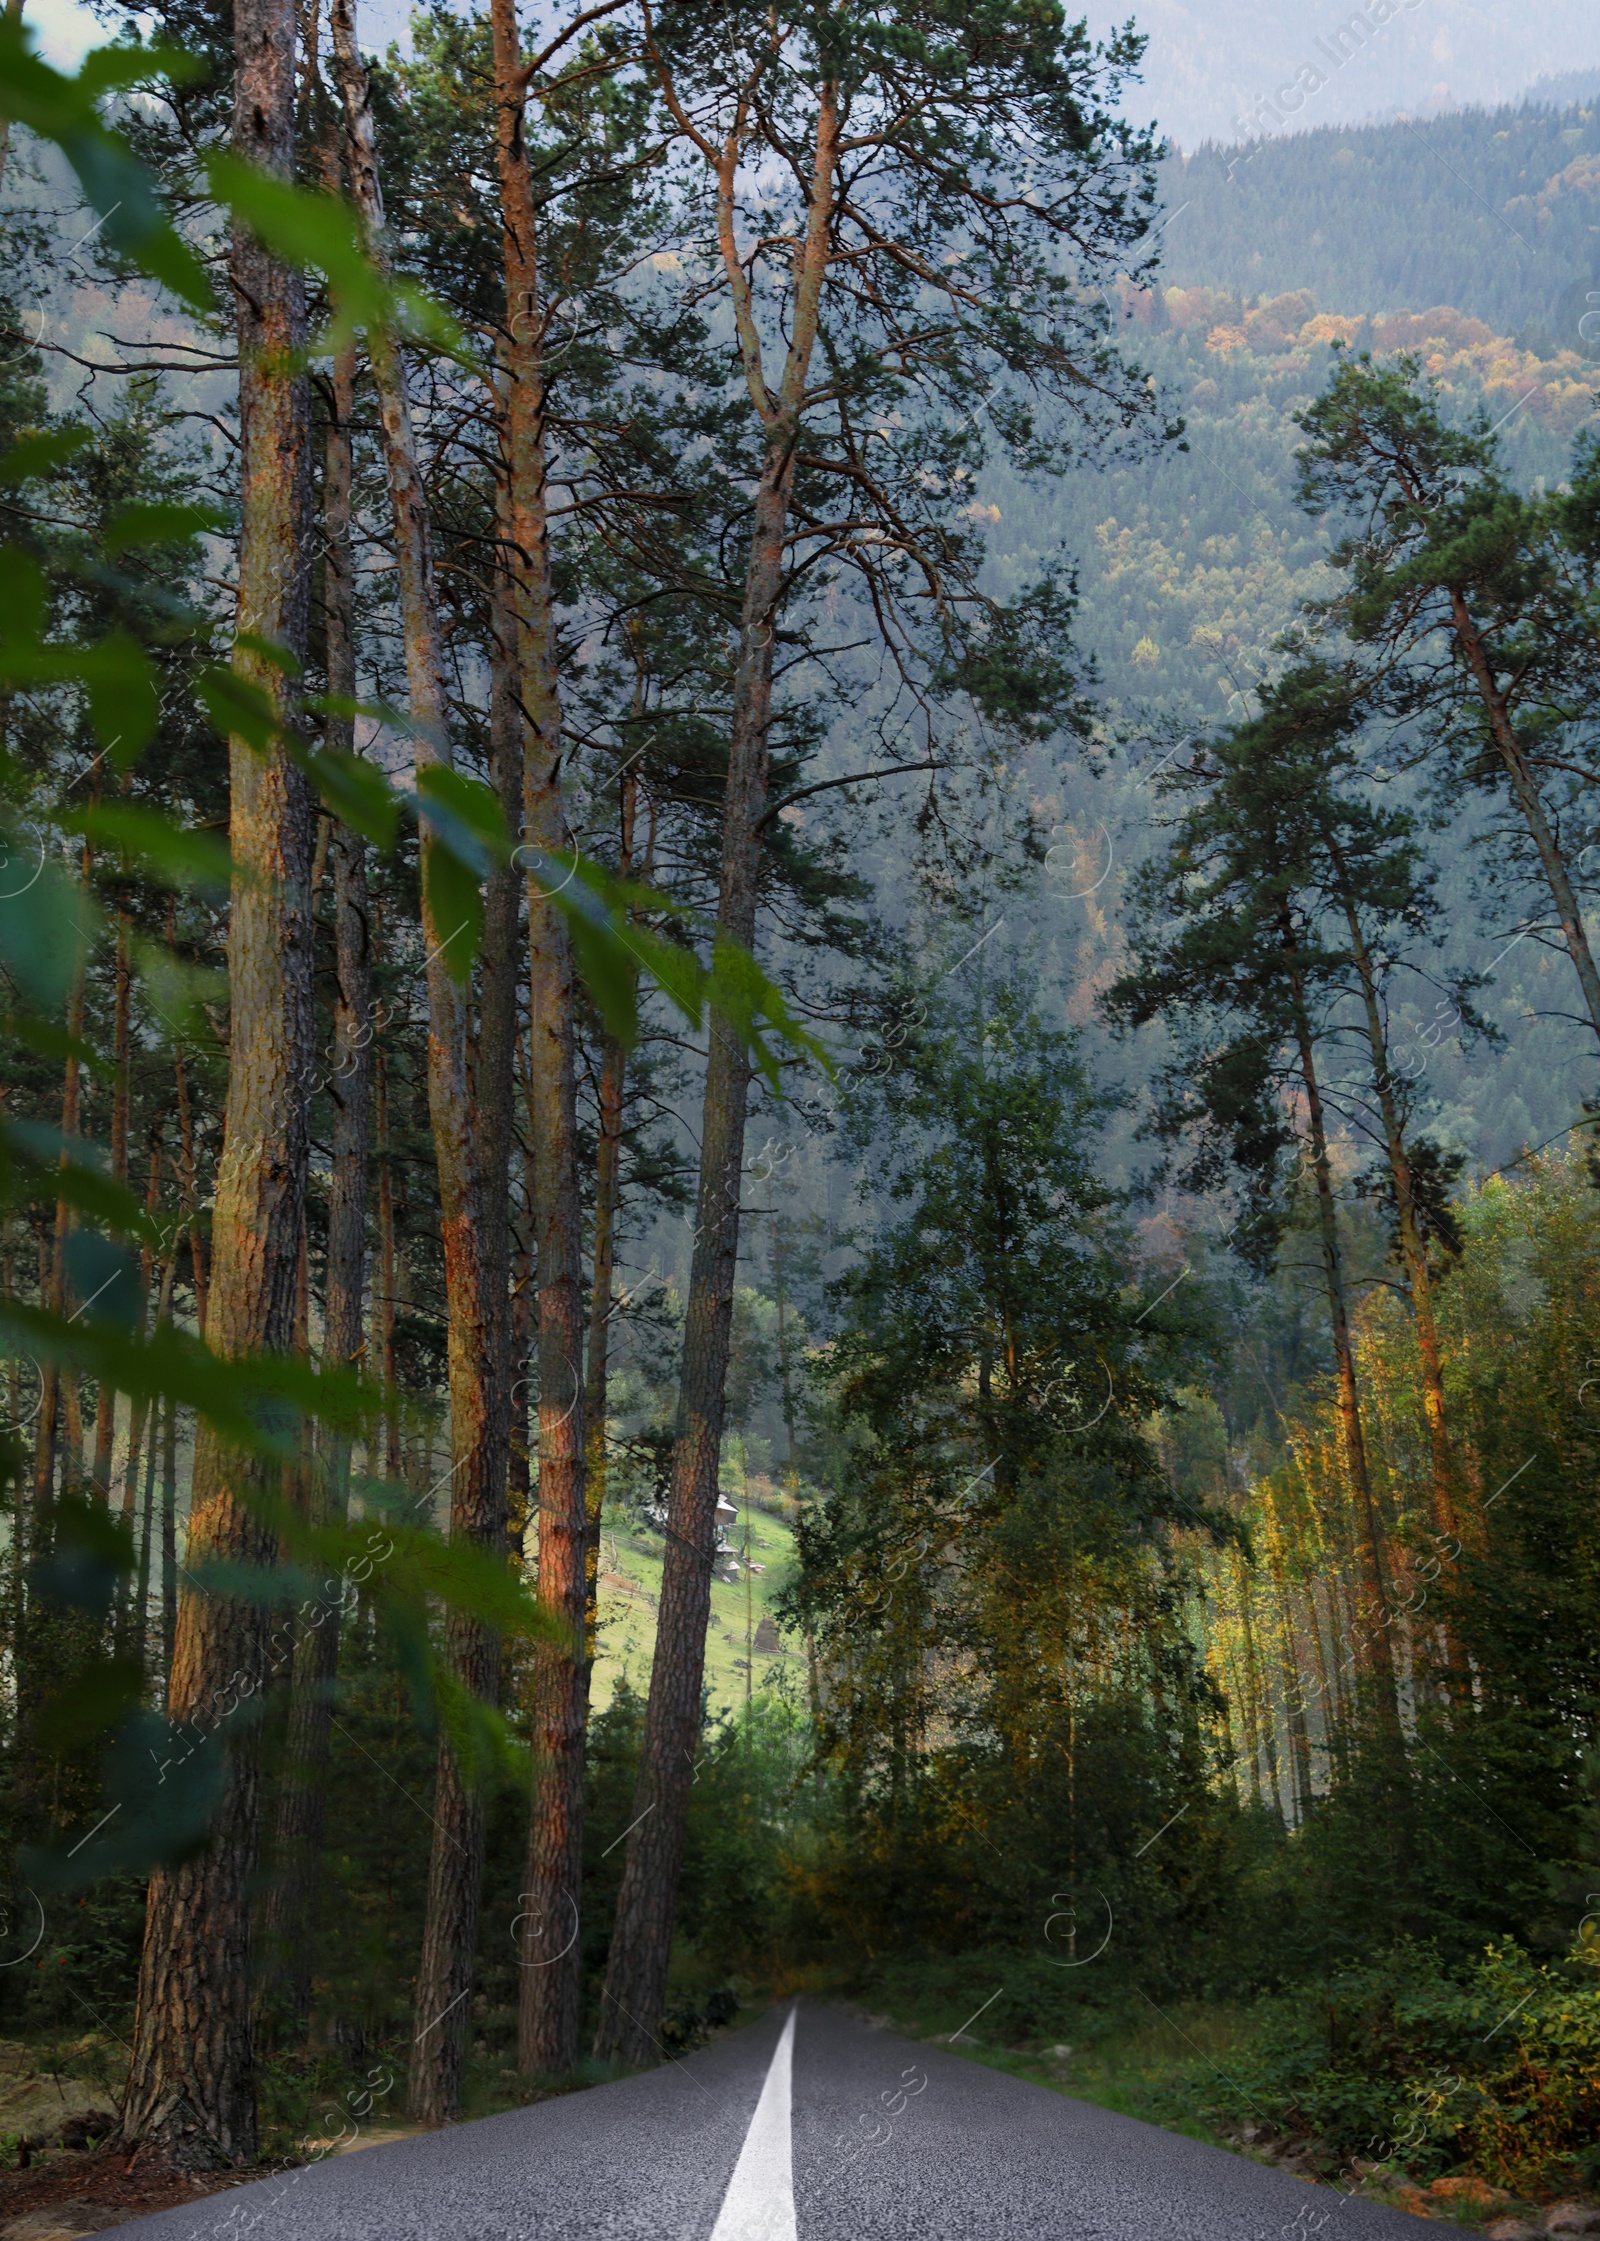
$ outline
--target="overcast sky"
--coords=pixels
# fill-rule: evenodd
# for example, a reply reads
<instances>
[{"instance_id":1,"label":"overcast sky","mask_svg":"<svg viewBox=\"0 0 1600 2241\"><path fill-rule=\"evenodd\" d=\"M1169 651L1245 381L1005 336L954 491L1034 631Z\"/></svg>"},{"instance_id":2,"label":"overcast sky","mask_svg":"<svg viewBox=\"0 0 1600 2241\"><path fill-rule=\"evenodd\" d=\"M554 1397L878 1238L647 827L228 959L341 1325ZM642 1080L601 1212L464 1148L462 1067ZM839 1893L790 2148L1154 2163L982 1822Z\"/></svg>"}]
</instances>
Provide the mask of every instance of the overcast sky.
<instances>
[{"instance_id":1,"label":"overcast sky","mask_svg":"<svg viewBox=\"0 0 1600 2241\"><path fill-rule=\"evenodd\" d=\"M1230 140L1245 136L1245 119L1258 118L1257 130L1280 130L1260 104L1272 101L1296 130L1381 116L1497 103L1517 97L1540 76L1600 65L1600 9L1595 0L1365 0L1223 0L1137 0L1123 6L1095 0L1088 17L1098 33L1131 14L1149 39L1143 86L1127 106L1142 122L1152 117L1186 150L1207 138Z\"/></svg>"},{"instance_id":2,"label":"overcast sky","mask_svg":"<svg viewBox=\"0 0 1600 2241\"><path fill-rule=\"evenodd\" d=\"M1258 130L1298 129L1400 112L1415 113L1513 99L1541 75L1600 65L1600 4L1595 0L1362 0L1249 0L1133 0L1132 6L1094 2L1088 10L1092 27L1102 32L1131 12L1150 40L1144 83L1128 106L1143 121L1153 118L1184 149L1206 138L1238 139L1255 117ZM25 0L47 56L66 67L103 34L81 0ZM410 0L361 0L362 44L380 50L404 32ZM548 16L551 0L538 0L524 18ZM1286 122L1277 125L1261 103L1272 102Z\"/></svg>"}]
</instances>

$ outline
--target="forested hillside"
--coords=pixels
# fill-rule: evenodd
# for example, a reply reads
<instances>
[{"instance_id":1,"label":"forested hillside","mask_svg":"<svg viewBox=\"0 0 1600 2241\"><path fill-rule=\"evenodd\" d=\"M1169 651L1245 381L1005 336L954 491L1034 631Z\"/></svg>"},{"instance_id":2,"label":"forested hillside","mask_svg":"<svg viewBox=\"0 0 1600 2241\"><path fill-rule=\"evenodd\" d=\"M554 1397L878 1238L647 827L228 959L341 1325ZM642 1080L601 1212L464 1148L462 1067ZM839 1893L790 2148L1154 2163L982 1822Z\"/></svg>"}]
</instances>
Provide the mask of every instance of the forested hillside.
<instances>
[{"instance_id":1,"label":"forested hillside","mask_svg":"<svg viewBox=\"0 0 1600 2241\"><path fill-rule=\"evenodd\" d=\"M1094 42L1025 0L802 0L779 36L764 3L419 11L406 52L370 60L352 0L170 2L68 78L0 23L7 290L0 384L0 1152L5 1654L1 1662L0 2215L70 2198L130 2211L317 2153L333 2126L434 2128L648 2066L797 1987L1423 2215L1521 2215L1600 2191L1600 1523L1600 1124L1595 713L1600 676L1600 106L1541 102L1164 152L1139 115L1135 41Z\"/></svg>"}]
</instances>

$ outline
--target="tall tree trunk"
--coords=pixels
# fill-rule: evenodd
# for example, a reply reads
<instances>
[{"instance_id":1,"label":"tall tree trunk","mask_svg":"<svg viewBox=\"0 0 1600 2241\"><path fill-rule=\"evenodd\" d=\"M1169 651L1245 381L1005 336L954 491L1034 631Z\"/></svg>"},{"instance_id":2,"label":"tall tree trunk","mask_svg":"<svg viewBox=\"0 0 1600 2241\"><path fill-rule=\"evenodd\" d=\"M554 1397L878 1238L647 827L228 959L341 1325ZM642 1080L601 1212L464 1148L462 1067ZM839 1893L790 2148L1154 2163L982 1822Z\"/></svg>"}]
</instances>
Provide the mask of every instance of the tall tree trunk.
<instances>
[{"instance_id":1,"label":"tall tree trunk","mask_svg":"<svg viewBox=\"0 0 1600 2241\"><path fill-rule=\"evenodd\" d=\"M132 1398L122 1473L121 1518L125 1531L133 1532L141 1454L148 1424L152 1466L158 1422L158 1406L141 1393ZM159 1209L162 1142L162 1123L159 1115L150 1132L145 1212L153 1221ZM148 1242L141 1248L138 1327L141 1337L147 1330L151 1279L154 1266L154 1248ZM170 1312L170 1284L166 1272L175 1266L177 1244L174 1235L163 1255L161 1283L162 1302ZM123 1631L119 1606L118 1632Z\"/></svg>"},{"instance_id":2,"label":"tall tree trunk","mask_svg":"<svg viewBox=\"0 0 1600 2241\"><path fill-rule=\"evenodd\" d=\"M627 1050L617 1037L604 1035L598 1093L598 1130L585 1408L586 1459L585 1634L584 1702L586 1715L598 1640L598 1585L601 1535L608 1473L607 1434L610 1335L613 1310L616 1230L621 1194L621 1153L626 1094ZM638 783L636 771L630 768L622 776L619 792L619 877L625 881L633 877ZM642 674L635 694L634 713L643 714Z\"/></svg>"},{"instance_id":3,"label":"tall tree trunk","mask_svg":"<svg viewBox=\"0 0 1600 2241\"><path fill-rule=\"evenodd\" d=\"M36 1435L33 1500L35 1537L48 1529L46 1523L53 1495L62 1424L68 1413L68 1397L76 1392L72 1374L47 1363L42 1372L42 1395ZM65 1199L58 1199L55 1209L53 1239L44 1304L58 1316L65 1311L67 1297L66 1242L72 1228L71 1211ZM65 1143L60 1159L63 1166L70 1155L66 1147L80 1135L82 1068L73 1048L64 1063L61 1129ZM67 1029L73 1047L82 1042L85 1017L87 962L87 945L81 943L76 956L67 1010ZM89 844L85 842L80 861L80 880L86 892L92 879L93 856Z\"/></svg>"},{"instance_id":4,"label":"tall tree trunk","mask_svg":"<svg viewBox=\"0 0 1600 2241\"><path fill-rule=\"evenodd\" d=\"M220 1356L286 1349L292 1336L308 1155L307 1080L313 1045L311 866L314 815L306 782L281 744L260 751L237 738L230 743L230 839L236 867L227 944L230 1000L229 1083L215 1201L206 1340ZM259 1775L246 1724L221 1722L221 1705L230 1692L247 1702L265 1684L265 1603L186 1585L179 1599L167 1710L176 1720L223 1733L226 1784L207 1850L178 1868L158 1868L149 1885L132 2060L123 2113L124 2136L156 2145L181 2164L226 2164L254 2157L256 2124L249 1999L249 1893L257 1846ZM311 536L308 378L295 365L306 335L303 283L238 227L231 246L240 358L241 521L237 621L240 638L274 641L303 661L307 633ZM294 173L294 0L234 0L235 151L282 179ZM259 1467L225 1446L203 1421L197 1427L188 1535L189 1572L211 1563L263 1567L273 1562L276 1540L252 1508ZM242 644L235 667L292 722L283 669Z\"/></svg>"},{"instance_id":5,"label":"tall tree trunk","mask_svg":"<svg viewBox=\"0 0 1600 2241\"><path fill-rule=\"evenodd\" d=\"M148 1673L149 1609L153 1551L154 1495L157 1466L155 1424L152 1420L145 1471L138 1548L136 1599L132 1646L133 1656L141 1673Z\"/></svg>"},{"instance_id":6,"label":"tall tree trunk","mask_svg":"<svg viewBox=\"0 0 1600 2241\"><path fill-rule=\"evenodd\" d=\"M719 1013L712 1016L703 1106L697 1222L686 1313L676 1445L657 1635L635 1796L596 2042L598 2053L627 2062L645 2062L659 2047L656 2026L662 2010L689 1800L701 1723L701 1694L715 1537L715 1509L739 1235L739 1197L749 1076L744 1046L734 1026ZM751 949L755 935L761 821L766 799L775 630L782 596L793 471L827 268L839 131L835 86L824 80L820 91L805 240L796 251L794 301L782 385L773 397L760 370L760 340L736 241L735 184L742 148L731 135L717 172L719 236L753 403L764 425L761 464L754 501L729 752L717 928L719 936Z\"/></svg>"},{"instance_id":7,"label":"tall tree trunk","mask_svg":"<svg viewBox=\"0 0 1600 2241\"><path fill-rule=\"evenodd\" d=\"M209 1297L207 1258L200 1211L197 1151L185 1056L180 1042L174 1041L173 1050L183 1187L188 1218L192 1286L195 1294L197 1326L203 1331L207 1325ZM169 943L173 941L172 917L169 912Z\"/></svg>"},{"instance_id":8,"label":"tall tree trunk","mask_svg":"<svg viewBox=\"0 0 1600 2241\"><path fill-rule=\"evenodd\" d=\"M1313 1808L1314 1798L1302 1675L1296 1648L1293 1609L1284 1562L1281 1533L1274 1522L1268 1541L1269 1564L1272 1574L1277 1609L1279 1654L1290 1759L1291 1781L1296 1825L1304 1824Z\"/></svg>"},{"instance_id":9,"label":"tall tree trunk","mask_svg":"<svg viewBox=\"0 0 1600 2241\"><path fill-rule=\"evenodd\" d=\"M390 1479L397 1482L402 1474L401 1421L395 1340L398 1261L390 1129L387 1060L382 1042L375 1039L374 1083L378 1200L379 1293L373 1307L380 1373L386 1393L384 1470ZM381 934L381 915L374 912L374 933Z\"/></svg>"},{"instance_id":10,"label":"tall tree trunk","mask_svg":"<svg viewBox=\"0 0 1600 2241\"><path fill-rule=\"evenodd\" d=\"M522 1156L522 1194L510 1270L509 1389L512 1401L508 1469L508 1552L521 1563L531 1511L532 1478L529 1430L529 1400L534 1308L536 1299L533 1212L533 1176L531 1147L524 1144ZM526 1105L526 1074L523 1078Z\"/></svg>"},{"instance_id":11,"label":"tall tree trunk","mask_svg":"<svg viewBox=\"0 0 1600 2241\"><path fill-rule=\"evenodd\" d=\"M170 1681L175 1655L177 1616L176 1502L177 1490L177 1402L169 1399L165 1409L163 1433L161 1532L161 1579L163 1706L170 1704Z\"/></svg>"},{"instance_id":12,"label":"tall tree trunk","mask_svg":"<svg viewBox=\"0 0 1600 2241\"><path fill-rule=\"evenodd\" d=\"M1536 777L1518 741L1509 708L1461 587L1449 586L1453 630L1484 707L1490 730L1505 769L1513 794L1536 847L1556 907L1565 946L1578 977L1586 1008L1596 1033L1600 1038L1600 980L1566 859L1545 808Z\"/></svg>"},{"instance_id":13,"label":"tall tree trunk","mask_svg":"<svg viewBox=\"0 0 1600 2241\"><path fill-rule=\"evenodd\" d=\"M437 921L430 867L438 843L425 832L423 843L423 923L429 1015L428 1094L438 1180L444 1255L452 1459L451 1535L497 1550L503 1542L504 1468L503 1409L497 1387L498 1338L487 1281L480 1165L474 1134L468 1047L469 997L461 963L444 953L462 930ZM441 1739L409 2104L413 2118L446 2122L458 2108L482 1878L483 1810L474 1775L448 1734ZM433 574L429 504L415 449L404 358L392 336L369 335L392 510L408 692L419 768L451 764L449 721ZM368 83L357 40L353 0L332 0L330 24L345 116L347 170L372 257L385 272L389 268ZM453 1672L473 1696L491 1704L499 1693L499 1640L493 1628L453 1611L446 1632Z\"/></svg>"},{"instance_id":14,"label":"tall tree trunk","mask_svg":"<svg viewBox=\"0 0 1600 2241\"><path fill-rule=\"evenodd\" d=\"M620 1204L620 1152L626 1093L627 1049L609 1034L604 1040L598 1095L598 1134L586 1389L585 1702L598 1645L598 1582L601 1533L608 1477L607 1423L609 1392L609 1343L614 1305L616 1228Z\"/></svg>"},{"instance_id":15,"label":"tall tree trunk","mask_svg":"<svg viewBox=\"0 0 1600 2241\"><path fill-rule=\"evenodd\" d=\"M770 1223L770 1241L776 1305L781 1407L786 1437L786 1456L785 1477L787 1489L791 1496L798 1494L798 1477L789 1312L785 1279L785 1255L778 1214L774 1209Z\"/></svg>"},{"instance_id":16,"label":"tall tree trunk","mask_svg":"<svg viewBox=\"0 0 1600 2241\"><path fill-rule=\"evenodd\" d=\"M131 919L125 899L117 911L114 969L113 1064L111 1131L111 1168L114 1181L126 1185L129 1170L128 1145L130 1088L129 1068L132 978L130 952ZM109 1505L116 1408L115 1391L108 1381L102 1381L97 1395L92 1466L92 1477L96 1497Z\"/></svg>"},{"instance_id":17,"label":"tall tree trunk","mask_svg":"<svg viewBox=\"0 0 1600 2241\"><path fill-rule=\"evenodd\" d=\"M1344 887L1343 906L1362 992L1365 1025L1395 1197L1401 1253L1410 1289L1423 1377L1424 1411L1430 1446L1432 1508L1437 1532L1448 1536L1456 1534L1455 1471L1447 1425L1441 1352L1433 1299L1433 1285L1418 1214L1412 1172L1394 1087L1373 962L1349 888L1348 872L1341 850L1331 845L1332 858Z\"/></svg>"},{"instance_id":18,"label":"tall tree trunk","mask_svg":"<svg viewBox=\"0 0 1600 2241\"><path fill-rule=\"evenodd\" d=\"M1370 1680L1380 1727L1398 1734L1398 1697L1390 1631L1383 1537L1369 1472L1349 1318L1323 1105L1302 975L1293 958L1297 947L1286 903L1282 915L1284 948L1289 952L1295 1035L1306 1100L1308 1138L1317 1205L1324 1284L1335 1358L1338 1414L1357 1525L1356 1544L1360 1584L1356 1653L1359 1668Z\"/></svg>"},{"instance_id":19,"label":"tall tree trunk","mask_svg":"<svg viewBox=\"0 0 1600 2241\"><path fill-rule=\"evenodd\" d=\"M1258 1800L1264 1802L1269 1794L1274 1809L1281 1814L1275 1714L1263 1687L1254 1631L1251 1581L1243 1558L1236 1549L1234 1558L1245 1666L1247 1721Z\"/></svg>"},{"instance_id":20,"label":"tall tree trunk","mask_svg":"<svg viewBox=\"0 0 1600 2241\"><path fill-rule=\"evenodd\" d=\"M519 2064L527 2072L565 2072L577 2059L581 1962L577 1934L582 1868L585 1505L583 1420L581 1215L577 1160L572 956L564 920L549 900L534 858L528 876L530 979L530 1103L537 1272L539 1603L550 1625L534 1647L532 1730L534 1774L522 1908ZM569 846L561 785L562 747L548 517L543 340L535 197L525 141L525 98L515 0L494 0L491 10L497 97L497 163L501 190L506 321L503 451L506 467L503 533L525 730L522 746L524 842L541 853Z\"/></svg>"},{"instance_id":21,"label":"tall tree trunk","mask_svg":"<svg viewBox=\"0 0 1600 2241\"><path fill-rule=\"evenodd\" d=\"M355 1364L363 1350L363 1312L371 1105L372 967L366 847L362 837L335 819L325 839L333 870L333 924L336 978L330 1092L333 1107L324 1290L324 1364L341 1370ZM340 1604L325 1603L295 1641L275 1848L276 1876L268 1894L264 1924L273 1977L266 2004L274 2024L291 2043L305 2038L310 2021L317 1891L323 1838L330 1724L339 1650ZM329 696L353 700L357 686L351 505L355 351L347 344L335 359L324 459L324 598ZM349 1503L350 1441L336 1429L327 1434L321 1469L311 1474L313 1516L342 1523ZM326 744L343 753L353 749L353 718L329 716Z\"/></svg>"},{"instance_id":22,"label":"tall tree trunk","mask_svg":"<svg viewBox=\"0 0 1600 2241\"><path fill-rule=\"evenodd\" d=\"M1339 1743L1340 1710L1329 1660L1324 1642L1314 1581L1306 1589L1307 1625L1317 1677L1317 1701L1320 1708L1319 1739L1325 1768L1331 1770L1342 1765Z\"/></svg>"}]
</instances>

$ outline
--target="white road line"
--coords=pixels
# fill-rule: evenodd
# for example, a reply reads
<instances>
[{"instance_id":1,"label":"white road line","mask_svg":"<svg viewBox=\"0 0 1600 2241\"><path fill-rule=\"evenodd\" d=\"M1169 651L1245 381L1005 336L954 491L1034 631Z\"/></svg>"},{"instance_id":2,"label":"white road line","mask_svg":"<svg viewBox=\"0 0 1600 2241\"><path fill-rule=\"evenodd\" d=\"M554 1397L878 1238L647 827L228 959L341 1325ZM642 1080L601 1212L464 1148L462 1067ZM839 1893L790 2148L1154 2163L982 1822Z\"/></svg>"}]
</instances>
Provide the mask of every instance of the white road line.
<instances>
[{"instance_id":1,"label":"white road line","mask_svg":"<svg viewBox=\"0 0 1600 2241\"><path fill-rule=\"evenodd\" d=\"M710 2241L798 2241L793 2188L791 2100L792 2055L797 2009L791 2008L772 2060Z\"/></svg>"}]
</instances>

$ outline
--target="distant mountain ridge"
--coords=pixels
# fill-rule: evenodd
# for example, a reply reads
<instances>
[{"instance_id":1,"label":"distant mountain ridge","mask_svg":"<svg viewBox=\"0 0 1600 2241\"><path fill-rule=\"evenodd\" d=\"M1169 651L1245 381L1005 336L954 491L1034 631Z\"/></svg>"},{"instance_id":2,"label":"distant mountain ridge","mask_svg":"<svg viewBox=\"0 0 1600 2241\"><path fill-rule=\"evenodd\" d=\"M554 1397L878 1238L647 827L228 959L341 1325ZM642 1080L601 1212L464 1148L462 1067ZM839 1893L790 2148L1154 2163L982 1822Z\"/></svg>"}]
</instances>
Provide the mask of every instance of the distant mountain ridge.
<instances>
[{"instance_id":1,"label":"distant mountain ridge","mask_svg":"<svg viewBox=\"0 0 1600 2241\"><path fill-rule=\"evenodd\" d=\"M1590 68L1543 76L1528 86L1523 97L1527 103L1558 108L1588 104L1600 98L1600 65Z\"/></svg>"},{"instance_id":2,"label":"distant mountain ridge","mask_svg":"<svg viewBox=\"0 0 1600 2241\"><path fill-rule=\"evenodd\" d=\"M1543 354L1571 350L1600 362L1600 211L1600 103L1562 108L1531 99L1515 107L1457 112L1433 119L1323 128L1265 138L1245 149L1209 143L1165 165L1162 279L1169 285L1233 289L1248 303L1306 288L1320 307L1377 315L1448 305Z\"/></svg>"}]
</instances>

